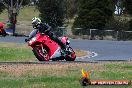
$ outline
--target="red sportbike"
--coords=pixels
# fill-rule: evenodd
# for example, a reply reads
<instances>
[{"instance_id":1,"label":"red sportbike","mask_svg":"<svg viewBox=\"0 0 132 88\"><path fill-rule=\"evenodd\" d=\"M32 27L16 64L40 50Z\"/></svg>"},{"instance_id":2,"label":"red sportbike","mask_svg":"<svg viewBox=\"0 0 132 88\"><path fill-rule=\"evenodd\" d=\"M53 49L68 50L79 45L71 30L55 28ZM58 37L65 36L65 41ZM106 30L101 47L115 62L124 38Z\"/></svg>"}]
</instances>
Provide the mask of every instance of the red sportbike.
<instances>
[{"instance_id":1,"label":"red sportbike","mask_svg":"<svg viewBox=\"0 0 132 88\"><path fill-rule=\"evenodd\" d=\"M29 46L31 46L33 50L32 50L34 54L39 61L47 61L51 60L55 61L62 60L70 61L74 61L76 57L74 50L71 48L69 44L70 44L70 42L68 38L64 36L59 38L61 39L61 41L65 44L66 44L69 49L70 54L68 54L62 49L61 48L55 41L51 40L49 36L45 34L40 34L38 31L34 37L33 37L28 41L27 41Z\"/></svg>"}]
</instances>

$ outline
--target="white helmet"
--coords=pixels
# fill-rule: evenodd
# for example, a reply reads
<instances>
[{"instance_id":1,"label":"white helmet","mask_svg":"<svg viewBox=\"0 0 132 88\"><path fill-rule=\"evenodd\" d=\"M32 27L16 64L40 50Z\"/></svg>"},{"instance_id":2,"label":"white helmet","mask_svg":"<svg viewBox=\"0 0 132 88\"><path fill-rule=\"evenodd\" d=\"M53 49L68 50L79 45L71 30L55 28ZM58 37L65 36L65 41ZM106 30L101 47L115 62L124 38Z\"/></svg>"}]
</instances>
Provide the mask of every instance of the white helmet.
<instances>
[{"instance_id":1,"label":"white helmet","mask_svg":"<svg viewBox=\"0 0 132 88\"><path fill-rule=\"evenodd\" d=\"M33 19L32 17L32 22L33 26L37 26L37 25L41 24L41 22L40 18L36 17L34 17Z\"/></svg>"}]
</instances>

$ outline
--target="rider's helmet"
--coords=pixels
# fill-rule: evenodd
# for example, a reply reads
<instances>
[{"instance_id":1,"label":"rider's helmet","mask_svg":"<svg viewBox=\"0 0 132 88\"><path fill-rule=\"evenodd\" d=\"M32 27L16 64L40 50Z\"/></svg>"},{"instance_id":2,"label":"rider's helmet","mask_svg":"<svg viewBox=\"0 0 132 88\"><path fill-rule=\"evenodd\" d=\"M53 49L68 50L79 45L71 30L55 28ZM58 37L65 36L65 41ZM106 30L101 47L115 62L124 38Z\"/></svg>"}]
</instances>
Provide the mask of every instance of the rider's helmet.
<instances>
[{"instance_id":1,"label":"rider's helmet","mask_svg":"<svg viewBox=\"0 0 132 88\"><path fill-rule=\"evenodd\" d=\"M42 22L40 18L36 17L34 17L33 19L32 17L32 22L33 28L37 28L38 25L42 23L40 22Z\"/></svg>"}]
</instances>

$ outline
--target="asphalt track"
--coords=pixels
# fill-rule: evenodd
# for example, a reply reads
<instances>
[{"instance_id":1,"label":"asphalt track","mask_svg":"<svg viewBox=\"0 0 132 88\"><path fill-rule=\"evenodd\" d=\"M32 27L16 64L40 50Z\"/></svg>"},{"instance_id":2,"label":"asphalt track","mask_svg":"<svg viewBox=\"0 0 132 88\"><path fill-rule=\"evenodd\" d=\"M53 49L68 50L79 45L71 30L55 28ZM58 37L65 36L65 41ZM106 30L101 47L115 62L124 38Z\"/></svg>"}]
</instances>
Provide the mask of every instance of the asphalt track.
<instances>
[{"instance_id":1,"label":"asphalt track","mask_svg":"<svg viewBox=\"0 0 132 88\"><path fill-rule=\"evenodd\" d=\"M80 49L92 52L91 55L86 56L82 57L79 57L75 60L79 62L81 61L83 62L87 61L85 62L98 61L131 61L132 59L132 41L115 41L99 40L90 40L74 39L70 39L71 43L71 45L73 48ZM12 37L8 36L6 37L0 37L0 42L12 42L21 43L25 43L24 41L26 37Z\"/></svg>"}]
</instances>

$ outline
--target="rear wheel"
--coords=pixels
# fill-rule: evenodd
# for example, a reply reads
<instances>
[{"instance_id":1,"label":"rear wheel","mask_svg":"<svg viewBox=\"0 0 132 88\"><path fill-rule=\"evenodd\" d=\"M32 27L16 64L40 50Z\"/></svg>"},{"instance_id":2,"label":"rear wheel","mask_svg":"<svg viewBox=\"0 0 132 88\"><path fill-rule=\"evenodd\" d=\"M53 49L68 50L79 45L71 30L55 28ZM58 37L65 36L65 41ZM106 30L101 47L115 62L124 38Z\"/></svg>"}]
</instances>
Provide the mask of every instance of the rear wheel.
<instances>
[{"instance_id":1,"label":"rear wheel","mask_svg":"<svg viewBox=\"0 0 132 88\"><path fill-rule=\"evenodd\" d=\"M67 61L74 61L76 57L74 50L70 47L69 48L70 52L71 50L71 54L67 55L65 59Z\"/></svg>"},{"instance_id":2,"label":"rear wheel","mask_svg":"<svg viewBox=\"0 0 132 88\"><path fill-rule=\"evenodd\" d=\"M33 52L36 57L39 61L48 61L50 57L49 58L48 50L45 48L41 49L43 48L40 46L36 46L33 48Z\"/></svg>"}]
</instances>

